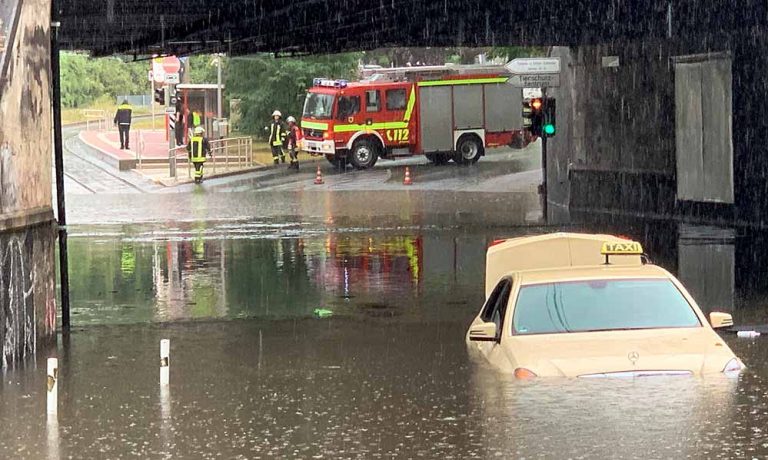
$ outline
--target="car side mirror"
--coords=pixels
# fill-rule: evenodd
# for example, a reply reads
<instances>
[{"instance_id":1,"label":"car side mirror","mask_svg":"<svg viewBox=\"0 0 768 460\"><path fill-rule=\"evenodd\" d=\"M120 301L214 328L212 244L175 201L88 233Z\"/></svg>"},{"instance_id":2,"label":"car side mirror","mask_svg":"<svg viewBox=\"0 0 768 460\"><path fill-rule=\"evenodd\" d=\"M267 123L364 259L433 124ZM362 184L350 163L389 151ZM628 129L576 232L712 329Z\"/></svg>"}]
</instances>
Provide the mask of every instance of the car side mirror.
<instances>
[{"instance_id":1,"label":"car side mirror","mask_svg":"<svg viewBox=\"0 0 768 460\"><path fill-rule=\"evenodd\" d=\"M469 333L469 341L492 342L498 342L497 335L497 328L495 322L485 322L478 325L471 327Z\"/></svg>"},{"instance_id":2,"label":"car side mirror","mask_svg":"<svg viewBox=\"0 0 768 460\"><path fill-rule=\"evenodd\" d=\"M709 316L711 325L713 329L723 328L733 326L733 322L732 315L727 313L719 312L711 312Z\"/></svg>"}]
</instances>

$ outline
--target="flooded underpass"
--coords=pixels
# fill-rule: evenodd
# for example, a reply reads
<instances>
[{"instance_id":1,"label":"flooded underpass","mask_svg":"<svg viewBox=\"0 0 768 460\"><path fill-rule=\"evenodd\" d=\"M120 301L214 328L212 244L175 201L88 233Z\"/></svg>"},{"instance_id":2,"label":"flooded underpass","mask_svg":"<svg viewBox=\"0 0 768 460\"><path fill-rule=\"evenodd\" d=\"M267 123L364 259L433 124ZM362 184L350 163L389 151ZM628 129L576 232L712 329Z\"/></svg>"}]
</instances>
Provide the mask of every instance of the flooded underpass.
<instances>
[{"instance_id":1,"label":"flooded underpass","mask_svg":"<svg viewBox=\"0 0 768 460\"><path fill-rule=\"evenodd\" d=\"M558 230L554 228L491 226L484 228L462 226L444 216L424 215L419 225L376 225L350 217L341 225L310 217L190 222L75 226L70 230L71 288L74 330L49 353L60 357L58 421L45 419L45 355L21 368L5 370L0 385L0 457L9 458L761 458L768 454L765 359L768 343L764 338L746 340L724 333L725 340L749 367L740 378L656 378L625 380L542 379L521 382L469 357L464 340L467 327L483 302L485 250L495 239ZM732 311L736 324L768 324L759 251L763 234L669 223L642 222L571 225L564 230L622 232L645 243L651 259L680 276L704 308ZM171 383L166 392L158 385L158 349L161 338L171 340Z\"/></svg>"}]
</instances>

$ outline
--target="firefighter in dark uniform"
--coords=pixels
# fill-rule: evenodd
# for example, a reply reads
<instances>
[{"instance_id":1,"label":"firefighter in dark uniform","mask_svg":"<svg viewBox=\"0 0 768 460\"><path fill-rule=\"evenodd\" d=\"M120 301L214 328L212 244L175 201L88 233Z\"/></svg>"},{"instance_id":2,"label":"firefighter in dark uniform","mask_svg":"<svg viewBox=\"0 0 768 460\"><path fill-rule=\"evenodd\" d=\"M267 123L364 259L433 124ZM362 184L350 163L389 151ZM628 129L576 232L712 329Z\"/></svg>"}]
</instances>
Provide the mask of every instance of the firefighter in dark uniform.
<instances>
[{"instance_id":1,"label":"firefighter in dark uniform","mask_svg":"<svg viewBox=\"0 0 768 460\"><path fill-rule=\"evenodd\" d=\"M296 123L296 120L292 115L287 118L288 127L287 146L290 158L289 169L294 169L298 171L299 167L299 164L297 156L298 145L302 138L301 130Z\"/></svg>"},{"instance_id":2,"label":"firefighter in dark uniform","mask_svg":"<svg viewBox=\"0 0 768 460\"><path fill-rule=\"evenodd\" d=\"M129 149L129 136L131 121L132 109L127 100L123 100L122 104L118 106L113 122L118 126L120 142L120 149Z\"/></svg>"},{"instance_id":3,"label":"firefighter in dark uniform","mask_svg":"<svg viewBox=\"0 0 768 460\"><path fill-rule=\"evenodd\" d=\"M188 157L193 164L195 169L194 177L195 183L202 183L203 179L203 166L206 161L206 157L212 154L208 138L205 135L205 131L203 127L199 126L194 129L194 133L187 145Z\"/></svg>"},{"instance_id":4,"label":"firefighter in dark uniform","mask_svg":"<svg viewBox=\"0 0 768 460\"><path fill-rule=\"evenodd\" d=\"M283 149L283 145L287 135L287 131L281 120L282 115L280 111L276 110L272 113L273 120L269 129L270 133L268 141L271 148L274 164L277 165L280 161L285 164L285 155Z\"/></svg>"}]
</instances>

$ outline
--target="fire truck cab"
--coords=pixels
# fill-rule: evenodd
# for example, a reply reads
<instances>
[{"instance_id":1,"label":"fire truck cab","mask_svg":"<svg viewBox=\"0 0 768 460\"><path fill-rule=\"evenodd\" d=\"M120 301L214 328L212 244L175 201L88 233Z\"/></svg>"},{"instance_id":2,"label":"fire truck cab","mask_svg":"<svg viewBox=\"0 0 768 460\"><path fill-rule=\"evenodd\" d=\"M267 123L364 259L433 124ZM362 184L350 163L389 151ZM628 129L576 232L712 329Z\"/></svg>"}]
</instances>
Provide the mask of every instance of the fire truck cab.
<instances>
[{"instance_id":1,"label":"fire truck cab","mask_svg":"<svg viewBox=\"0 0 768 460\"><path fill-rule=\"evenodd\" d=\"M341 80L315 79L306 97L302 116L303 150L314 155L324 155L328 160L337 165L349 162L358 169L372 168L378 159L424 154L435 164L443 164L452 160L461 164L472 164L485 154L486 148L512 144L522 132L522 90L507 84L508 77L500 67L497 72L486 72L481 74L446 72L425 78L421 75L411 78L383 78L379 73L358 83Z\"/></svg>"}]
</instances>

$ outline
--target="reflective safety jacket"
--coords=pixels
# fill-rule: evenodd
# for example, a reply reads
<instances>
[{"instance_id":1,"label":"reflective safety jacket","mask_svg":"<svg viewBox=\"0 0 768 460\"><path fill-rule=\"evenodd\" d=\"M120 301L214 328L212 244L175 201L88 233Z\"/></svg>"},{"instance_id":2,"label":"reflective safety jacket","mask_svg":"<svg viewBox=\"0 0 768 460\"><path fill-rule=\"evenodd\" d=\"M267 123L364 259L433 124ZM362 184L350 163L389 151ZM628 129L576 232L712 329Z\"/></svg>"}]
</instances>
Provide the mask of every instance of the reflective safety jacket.
<instances>
[{"instance_id":1,"label":"reflective safety jacket","mask_svg":"<svg viewBox=\"0 0 768 460\"><path fill-rule=\"evenodd\" d=\"M120 125L130 125L131 123L132 107L128 104L122 104L118 106L114 119L114 123Z\"/></svg>"},{"instance_id":2,"label":"reflective safety jacket","mask_svg":"<svg viewBox=\"0 0 768 460\"><path fill-rule=\"evenodd\" d=\"M192 122L194 127L200 126L201 122L201 118L199 113L195 111L195 112L192 113Z\"/></svg>"},{"instance_id":3,"label":"reflective safety jacket","mask_svg":"<svg viewBox=\"0 0 768 460\"><path fill-rule=\"evenodd\" d=\"M283 145L287 135L286 130L281 121L274 121L270 126L270 134L268 142L270 146L281 146Z\"/></svg>"},{"instance_id":4,"label":"reflective safety jacket","mask_svg":"<svg viewBox=\"0 0 768 460\"><path fill-rule=\"evenodd\" d=\"M196 136L191 137L187 147L189 157L193 163L202 163L206 161L206 156L210 155L211 151L208 139L202 136Z\"/></svg>"},{"instance_id":5,"label":"reflective safety jacket","mask_svg":"<svg viewBox=\"0 0 768 460\"><path fill-rule=\"evenodd\" d=\"M302 135L301 130L296 124L289 128L289 132L287 140L287 148L298 148L299 141L303 140L302 139Z\"/></svg>"}]
</instances>

